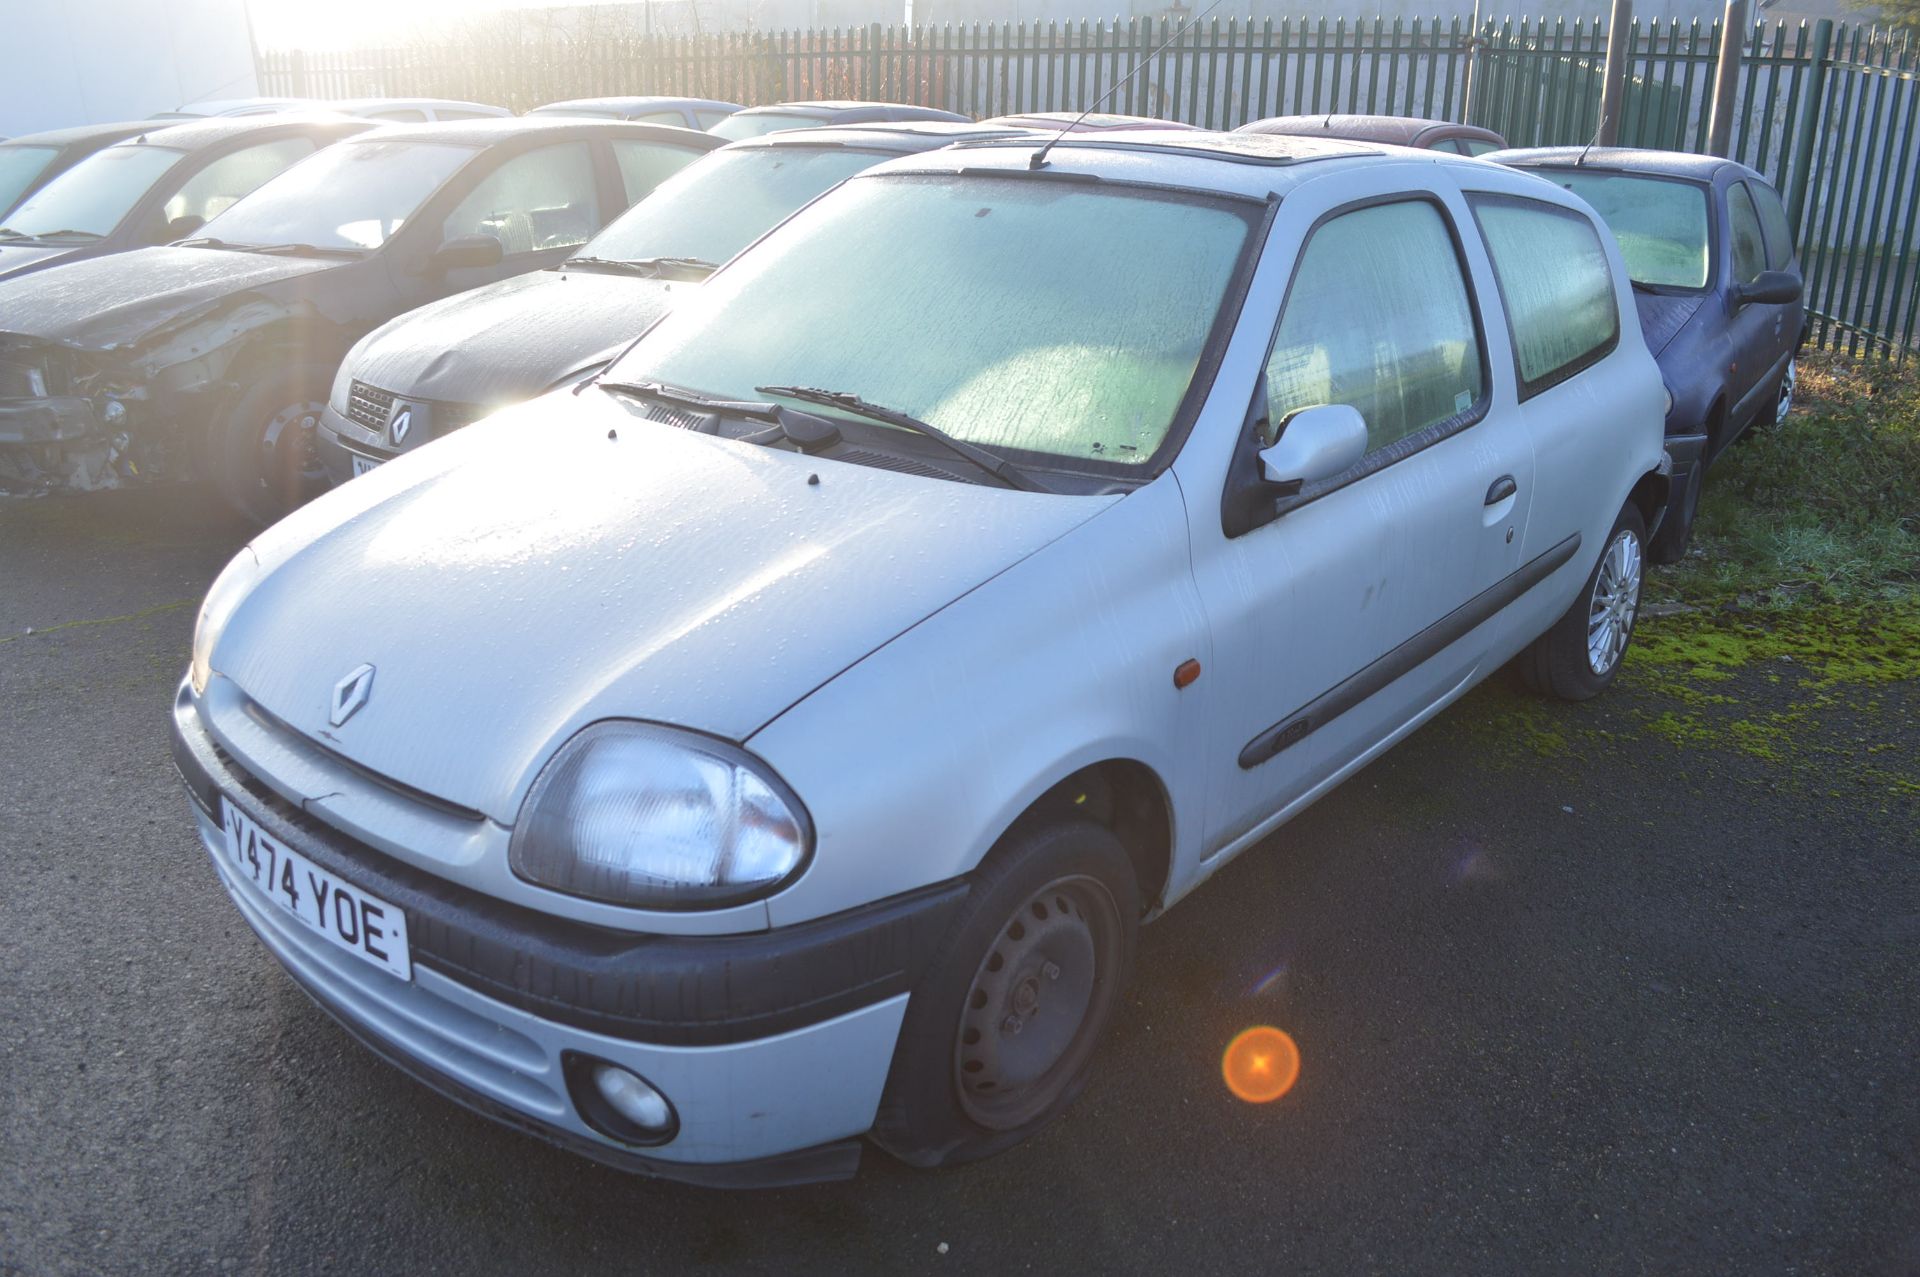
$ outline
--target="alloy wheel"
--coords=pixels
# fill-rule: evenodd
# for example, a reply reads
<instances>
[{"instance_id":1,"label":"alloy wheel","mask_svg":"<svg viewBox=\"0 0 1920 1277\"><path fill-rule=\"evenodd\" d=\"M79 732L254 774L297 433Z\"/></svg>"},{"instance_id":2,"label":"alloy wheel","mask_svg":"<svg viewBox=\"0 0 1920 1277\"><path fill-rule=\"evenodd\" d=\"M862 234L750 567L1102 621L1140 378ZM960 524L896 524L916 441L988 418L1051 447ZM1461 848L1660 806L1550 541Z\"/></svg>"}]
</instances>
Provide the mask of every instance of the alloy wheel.
<instances>
[{"instance_id":1,"label":"alloy wheel","mask_svg":"<svg viewBox=\"0 0 1920 1277\"><path fill-rule=\"evenodd\" d=\"M1604 553L1590 599L1587 650L1589 668L1594 675L1603 677L1610 673L1621 658L1630 637L1637 612L1643 572L1642 551L1639 539L1629 528L1617 532Z\"/></svg>"},{"instance_id":2,"label":"alloy wheel","mask_svg":"<svg viewBox=\"0 0 1920 1277\"><path fill-rule=\"evenodd\" d=\"M1790 358L1781 380L1776 407L1776 425L1784 421L1791 411L1797 380L1797 359Z\"/></svg>"}]
</instances>

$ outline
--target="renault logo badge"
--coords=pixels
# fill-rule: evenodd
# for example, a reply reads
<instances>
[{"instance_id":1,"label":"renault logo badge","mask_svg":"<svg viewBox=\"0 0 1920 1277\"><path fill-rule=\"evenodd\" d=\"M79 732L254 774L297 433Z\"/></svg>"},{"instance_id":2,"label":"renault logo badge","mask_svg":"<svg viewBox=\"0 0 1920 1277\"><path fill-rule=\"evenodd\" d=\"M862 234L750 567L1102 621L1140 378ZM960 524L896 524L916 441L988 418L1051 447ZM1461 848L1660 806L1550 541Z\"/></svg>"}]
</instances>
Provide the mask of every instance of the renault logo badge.
<instances>
[{"instance_id":1,"label":"renault logo badge","mask_svg":"<svg viewBox=\"0 0 1920 1277\"><path fill-rule=\"evenodd\" d=\"M402 407L392 417L389 424L389 436L391 444L397 448L403 446L410 432L412 421L410 407Z\"/></svg>"},{"instance_id":2,"label":"renault logo badge","mask_svg":"<svg viewBox=\"0 0 1920 1277\"><path fill-rule=\"evenodd\" d=\"M376 667L370 664L363 664L353 670L334 685L331 701L330 722L335 727L341 726L368 701Z\"/></svg>"}]
</instances>

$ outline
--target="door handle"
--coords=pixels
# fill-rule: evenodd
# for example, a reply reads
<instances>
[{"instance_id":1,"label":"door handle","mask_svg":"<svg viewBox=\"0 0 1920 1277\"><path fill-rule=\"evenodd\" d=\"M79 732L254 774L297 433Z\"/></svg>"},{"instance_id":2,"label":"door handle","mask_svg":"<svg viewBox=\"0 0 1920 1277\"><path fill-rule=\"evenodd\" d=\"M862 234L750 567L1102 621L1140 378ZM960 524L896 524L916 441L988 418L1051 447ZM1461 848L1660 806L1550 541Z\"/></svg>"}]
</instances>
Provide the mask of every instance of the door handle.
<instances>
[{"instance_id":1,"label":"door handle","mask_svg":"<svg viewBox=\"0 0 1920 1277\"><path fill-rule=\"evenodd\" d=\"M1504 475L1493 481L1486 493L1484 504L1490 507L1517 494L1517 482L1512 475Z\"/></svg>"}]
</instances>

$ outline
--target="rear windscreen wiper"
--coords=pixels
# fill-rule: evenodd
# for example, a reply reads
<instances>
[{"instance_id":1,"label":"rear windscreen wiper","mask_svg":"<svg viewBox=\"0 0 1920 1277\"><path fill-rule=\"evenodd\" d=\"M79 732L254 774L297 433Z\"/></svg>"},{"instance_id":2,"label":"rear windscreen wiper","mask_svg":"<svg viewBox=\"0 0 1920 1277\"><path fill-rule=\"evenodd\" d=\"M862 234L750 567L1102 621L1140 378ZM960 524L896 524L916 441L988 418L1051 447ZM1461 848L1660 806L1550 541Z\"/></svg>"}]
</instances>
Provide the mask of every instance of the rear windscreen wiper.
<instances>
[{"instance_id":1,"label":"rear windscreen wiper","mask_svg":"<svg viewBox=\"0 0 1920 1277\"><path fill-rule=\"evenodd\" d=\"M701 258L662 256L636 259L630 259L629 264L635 267L651 270L657 274L670 270L676 270L703 275L712 273L717 268L717 264Z\"/></svg>"},{"instance_id":2,"label":"rear windscreen wiper","mask_svg":"<svg viewBox=\"0 0 1920 1277\"><path fill-rule=\"evenodd\" d=\"M1045 492L1049 489L1008 462L985 448L959 439L926 422L894 409L873 403L851 392L801 386L764 385L754 387L758 393L778 395L820 405L836 407L923 435L1010 487L1026 491Z\"/></svg>"},{"instance_id":3,"label":"rear windscreen wiper","mask_svg":"<svg viewBox=\"0 0 1920 1277\"><path fill-rule=\"evenodd\" d=\"M652 277L659 275L657 268L649 264L621 259L585 256L567 258L556 265L558 270L587 269Z\"/></svg>"},{"instance_id":4,"label":"rear windscreen wiper","mask_svg":"<svg viewBox=\"0 0 1920 1277\"><path fill-rule=\"evenodd\" d=\"M89 240L97 240L104 237L101 233L75 229L62 229L25 235L24 238L45 242L60 239L79 238Z\"/></svg>"}]
</instances>

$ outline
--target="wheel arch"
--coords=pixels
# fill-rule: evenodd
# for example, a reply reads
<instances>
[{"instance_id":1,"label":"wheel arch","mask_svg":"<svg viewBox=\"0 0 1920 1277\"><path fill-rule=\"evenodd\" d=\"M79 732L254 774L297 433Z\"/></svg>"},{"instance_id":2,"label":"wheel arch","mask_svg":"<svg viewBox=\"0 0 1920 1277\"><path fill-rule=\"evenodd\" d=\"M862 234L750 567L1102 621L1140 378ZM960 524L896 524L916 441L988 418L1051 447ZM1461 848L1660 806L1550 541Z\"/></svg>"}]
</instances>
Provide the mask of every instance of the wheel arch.
<instances>
[{"instance_id":1,"label":"wheel arch","mask_svg":"<svg viewBox=\"0 0 1920 1277\"><path fill-rule=\"evenodd\" d=\"M1047 786L1015 816L993 845L1033 823L1065 818L1088 818L1113 833L1126 850L1133 865L1144 911L1150 915L1159 908L1170 877L1174 839L1172 799L1165 782L1154 768L1136 758L1116 756L1077 766Z\"/></svg>"}]
</instances>

